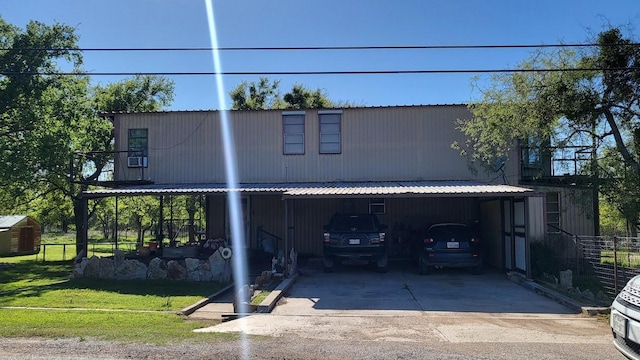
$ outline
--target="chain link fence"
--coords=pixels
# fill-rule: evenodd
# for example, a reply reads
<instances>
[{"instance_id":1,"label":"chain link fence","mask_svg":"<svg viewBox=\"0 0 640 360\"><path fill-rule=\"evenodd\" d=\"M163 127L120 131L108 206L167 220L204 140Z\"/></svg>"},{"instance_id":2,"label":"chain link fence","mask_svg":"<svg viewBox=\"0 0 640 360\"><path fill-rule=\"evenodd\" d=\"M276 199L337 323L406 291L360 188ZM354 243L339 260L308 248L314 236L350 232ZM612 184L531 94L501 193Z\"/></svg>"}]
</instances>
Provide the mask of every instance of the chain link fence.
<instances>
[{"instance_id":1,"label":"chain link fence","mask_svg":"<svg viewBox=\"0 0 640 360\"><path fill-rule=\"evenodd\" d=\"M613 299L631 278L640 274L640 237L596 236L570 236L566 234L551 234L541 243L532 244L532 258L535 278L551 274L557 277L562 270L572 270L573 286L583 290L588 289L595 293L602 291L608 298Z\"/></svg>"}]
</instances>

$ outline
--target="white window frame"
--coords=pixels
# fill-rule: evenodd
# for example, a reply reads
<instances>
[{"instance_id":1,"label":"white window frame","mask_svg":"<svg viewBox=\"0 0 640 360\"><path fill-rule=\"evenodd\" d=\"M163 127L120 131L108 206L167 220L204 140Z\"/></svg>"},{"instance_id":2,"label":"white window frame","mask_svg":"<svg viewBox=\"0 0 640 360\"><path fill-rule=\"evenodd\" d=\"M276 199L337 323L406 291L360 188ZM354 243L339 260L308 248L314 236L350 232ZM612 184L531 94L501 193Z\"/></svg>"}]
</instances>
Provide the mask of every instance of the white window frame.
<instances>
[{"instance_id":1,"label":"white window frame","mask_svg":"<svg viewBox=\"0 0 640 360\"><path fill-rule=\"evenodd\" d=\"M318 112L319 124L319 154L341 154L342 150L341 144L342 144L341 138L342 110L325 110ZM333 118L337 116L337 129L333 126L329 125L336 125L336 123L330 121L323 124L323 120L328 120ZM331 144L337 144L337 149L326 149L326 146ZM323 117L328 114L331 117ZM331 127L334 129L327 129ZM337 135L337 141L335 140Z\"/></svg>"},{"instance_id":2,"label":"white window frame","mask_svg":"<svg viewBox=\"0 0 640 360\"><path fill-rule=\"evenodd\" d=\"M283 150L284 155L305 155L305 112L296 111L294 112L283 112L282 115ZM301 124L297 123L286 123L295 118L301 118L302 122ZM302 146L300 150L294 150L290 148L294 145Z\"/></svg>"},{"instance_id":3,"label":"white window frame","mask_svg":"<svg viewBox=\"0 0 640 360\"><path fill-rule=\"evenodd\" d=\"M547 219L547 233L552 234L559 234L561 230L548 226L548 224L551 224L561 228L561 205L560 192L553 192L547 192L545 195L546 221ZM557 216L557 221L551 222L549 215ZM555 199L549 199L549 195L555 195ZM554 209L551 209L551 204L555 204Z\"/></svg>"}]
</instances>

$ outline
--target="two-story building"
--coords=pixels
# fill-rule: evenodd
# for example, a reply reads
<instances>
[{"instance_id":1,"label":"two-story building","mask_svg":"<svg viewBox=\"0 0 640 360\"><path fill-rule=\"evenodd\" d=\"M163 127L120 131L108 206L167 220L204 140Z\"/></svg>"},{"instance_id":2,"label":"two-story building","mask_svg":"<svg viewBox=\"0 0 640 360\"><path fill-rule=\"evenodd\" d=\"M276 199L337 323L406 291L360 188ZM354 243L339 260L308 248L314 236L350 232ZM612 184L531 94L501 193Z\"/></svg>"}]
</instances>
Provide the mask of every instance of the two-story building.
<instances>
[{"instance_id":1,"label":"two-story building","mask_svg":"<svg viewBox=\"0 0 640 360\"><path fill-rule=\"evenodd\" d=\"M335 212L374 212L388 227L390 255L405 256L407 237L419 237L428 225L440 222L459 222L476 226L483 239L486 265L507 270L529 272L528 243L545 237L547 231L548 213L563 231L574 233L593 233L593 225L582 211L562 199L564 187L547 192L545 187L520 186L523 156L518 150L493 173L475 172L470 169L466 159L451 147L454 142L465 143L464 134L457 129L456 120L472 116L465 105L431 105L427 106L370 107L338 109L231 111L227 113L232 129L239 186L231 189L226 183L224 143L220 111L188 111L110 114L115 128L115 182L129 185L108 189L87 191L84 195L87 200L108 196L140 196L203 195L206 199L206 232L209 238L230 233L226 200L228 192L240 193L247 247L255 249L258 227L283 238L285 251L293 247L300 253L321 255L323 226Z\"/></svg>"}]
</instances>

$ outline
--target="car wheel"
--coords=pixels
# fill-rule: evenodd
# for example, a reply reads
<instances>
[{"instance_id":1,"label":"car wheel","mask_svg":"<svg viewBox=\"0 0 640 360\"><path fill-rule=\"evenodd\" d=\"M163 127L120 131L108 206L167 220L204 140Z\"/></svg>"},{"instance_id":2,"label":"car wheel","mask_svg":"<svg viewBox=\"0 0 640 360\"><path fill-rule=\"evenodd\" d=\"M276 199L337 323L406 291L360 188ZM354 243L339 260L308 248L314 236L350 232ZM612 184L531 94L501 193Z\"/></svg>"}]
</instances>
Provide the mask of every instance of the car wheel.
<instances>
[{"instance_id":1,"label":"car wheel","mask_svg":"<svg viewBox=\"0 0 640 360\"><path fill-rule=\"evenodd\" d=\"M419 260L418 263L418 270L420 275L428 275L429 273L429 269L427 265L421 260Z\"/></svg>"}]
</instances>

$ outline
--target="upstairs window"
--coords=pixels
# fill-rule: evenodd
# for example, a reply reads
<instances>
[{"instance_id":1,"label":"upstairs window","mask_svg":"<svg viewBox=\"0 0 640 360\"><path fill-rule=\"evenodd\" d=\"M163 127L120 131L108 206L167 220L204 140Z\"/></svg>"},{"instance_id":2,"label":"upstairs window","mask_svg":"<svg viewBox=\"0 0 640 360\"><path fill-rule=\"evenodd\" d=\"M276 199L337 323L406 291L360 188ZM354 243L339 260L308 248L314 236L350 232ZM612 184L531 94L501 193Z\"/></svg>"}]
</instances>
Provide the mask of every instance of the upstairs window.
<instances>
[{"instance_id":1,"label":"upstairs window","mask_svg":"<svg viewBox=\"0 0 640 360\"><path fill-rule=\"evenodd\" d=\"M148 157L148 129L128 129L128 157Z\"/></svg>"},{"instance_id":2,"label":"upstairs window","mask_svg":"<svg viewBox=\"0 0 640 360\"><path fill-rule=\"evenodd\" d=\"M286 155L290 155L305 154L305 126L304 122L305 118L304 112L283 113L283 153Z\"/></svg>"},{"instance_id":3,"label":"upstairs window","mask_svg":"<svg viewBox=\"0 0 640 360\"><path fill-rule=\"evenodd\" d=\"M320 145L319 152L322 154L337 154L341 153L341 112L319 112L320 134Z\"/></svg>"}]
</instances>

